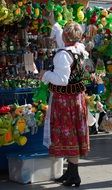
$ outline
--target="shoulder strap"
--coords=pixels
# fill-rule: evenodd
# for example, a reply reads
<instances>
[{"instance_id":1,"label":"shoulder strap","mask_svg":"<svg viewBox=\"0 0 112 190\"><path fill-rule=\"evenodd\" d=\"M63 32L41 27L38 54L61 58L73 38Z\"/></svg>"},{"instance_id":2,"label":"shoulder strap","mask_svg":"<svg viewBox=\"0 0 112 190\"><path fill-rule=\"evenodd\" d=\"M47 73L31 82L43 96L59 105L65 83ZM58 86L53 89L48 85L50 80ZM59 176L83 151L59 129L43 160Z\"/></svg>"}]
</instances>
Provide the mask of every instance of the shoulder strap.
<instances>
[{"instance_id":1,"label":"shoulder strap","mask_svg":"<svg viewBox=\"0 0 112 190\"><path fill-rule=\"evenodd\" d=\"M66 51L68 54L69 52L69 55L74 59L72 60L77 59L81 56L77 53L74 53L70 50L63 49L59 49L56 53L58 53L62 51Z\"/></svg>"},{"instance_id":2,"label":"shoulder strap","mask_svg":"<svg viewBox=\"0 0 112 190\"><path fill-rule=\"evenodd\" d=\"M62 51L66 51L72 58L73 60L73 64L72 62L71 68L74 64L75 67L79 66L80 68L80 62L82 58L82 55L77 54L79 53L74 53L70 50L63 49L59 49L56 53L58 53Z\"/></svg>"},{"instance_id":3,"label":"shoulder strap","mask_svg":"<svg viewBox=\"0 0 112 190\"><path fill-rule=\"evenodd\" d=\"M73 54L71 50L61 49L60 49L55 53L58 53L62 51L66 51L72 58L74 61L74 57Z\"/></svg>"}]
</instances>

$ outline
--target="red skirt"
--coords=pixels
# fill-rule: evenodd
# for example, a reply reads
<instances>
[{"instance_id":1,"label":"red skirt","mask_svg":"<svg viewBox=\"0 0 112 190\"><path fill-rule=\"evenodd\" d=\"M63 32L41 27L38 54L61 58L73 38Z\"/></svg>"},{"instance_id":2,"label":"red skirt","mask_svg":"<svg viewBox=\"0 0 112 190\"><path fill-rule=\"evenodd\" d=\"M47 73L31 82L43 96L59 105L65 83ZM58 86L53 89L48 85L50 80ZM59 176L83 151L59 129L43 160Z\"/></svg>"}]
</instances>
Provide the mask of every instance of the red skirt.
<instances>
[{"instance_id":1,"label":"red skirt","mask_svg":"<svg viewBox=\"0 0 112 190\"><path fill-rule=\"evenodd\" d=\"M54 93L53 96L51 108L51 116L50 120L51 134L51 144L49 150L50 155L57 157L72 157L70 156L76 157L86 156L89 150L89 130L87 126L87 112L85 98L84 93L76 94L69 95L63 94Z\"/></svg>"}]
</instances>

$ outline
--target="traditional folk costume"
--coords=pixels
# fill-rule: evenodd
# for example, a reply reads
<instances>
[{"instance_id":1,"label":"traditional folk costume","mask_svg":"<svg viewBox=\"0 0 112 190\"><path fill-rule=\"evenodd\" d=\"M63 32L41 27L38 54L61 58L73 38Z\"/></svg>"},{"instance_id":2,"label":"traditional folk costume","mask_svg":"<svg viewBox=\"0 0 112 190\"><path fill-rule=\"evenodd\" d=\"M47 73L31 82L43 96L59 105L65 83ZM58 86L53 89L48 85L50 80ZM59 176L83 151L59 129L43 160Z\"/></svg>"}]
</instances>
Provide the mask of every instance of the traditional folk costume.
<instances>
[{"instance_id":1,"label":"traditional folk costume","mask_svg":"<svg viewBox=\"0 0 112 190\"><path fill-rule=\"evenodd\" d=\"M80 79L80 74L73 65L73 57L66 51L70 50L72 53L76 53L80 56L82 53L84 57L87 57L88 55L83 44L78 42L74 46L64 47L62 48L66 50L62 50L57 52L53 59L54 67L54 71L46 71L42 79L45 83L49 83L49 88L51 92L50 103L51 109L49 109L47 115L44 127L46 131L50 133L49 140L48 145L49 143L49 151L50 155L57 157L79 157L84 156L88 153L89 147L89 133L87 123L87 108L85 100L85 93L84 95L85 88L81 77ZM50 123L50 131L47 127ZM44 136L46 141L46 133Z\"/></svg>"}]
</instances>

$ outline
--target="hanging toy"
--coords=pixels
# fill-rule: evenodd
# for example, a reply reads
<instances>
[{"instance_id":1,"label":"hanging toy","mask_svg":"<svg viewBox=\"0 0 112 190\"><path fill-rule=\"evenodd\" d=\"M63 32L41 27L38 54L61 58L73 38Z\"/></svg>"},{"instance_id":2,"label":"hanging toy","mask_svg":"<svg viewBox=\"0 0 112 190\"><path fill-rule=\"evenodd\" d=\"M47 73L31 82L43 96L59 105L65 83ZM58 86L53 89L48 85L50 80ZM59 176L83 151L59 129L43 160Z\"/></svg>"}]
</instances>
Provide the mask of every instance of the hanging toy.
<instances>
[{"instance_id":1,"label":"hanging toy","mask_svg":"<svg viewBox=\"0 0 112 190\"><path fill-rule=\"evenodd\" d=\"M40 7L39 3L33 3L32 7L33 5L33 14L34 18L38 18L40 14Z\"/></svg>"},{"instance_id":2,"label":"hanging toy","mask_svg":"<svg viewBox=\"0 0 112 190\"><path fill-rule=\"evenodd\" d=\"M101 24L104 26L106 26L107 22L105 17L104 17L102 18L101 19Z\"/></svg>"},{"instance_id":3,"label":"hanging toy","mask_svg":"<svg viewBox=\"0 0 112 190\"><path fill-rule=\"evenodd\" d=\"M111 31L109 32L112 32L112 13L109 13L107 17L106 18L107 25L106 28L107 28Z\"/></svg>"},{"instance_id":4,"label":"hanging toy","mask_svg":"<svg viewBox=\"0 0 112 190\"><path fill-rule=\"evenodd\" d=\"M54 9L55 4L54 3L52 0L49 0L46 5L46 10L49 12L53 11Z\"/></svg>"},{"instance_id":5,"label":"hanging toy","mask_svg":"<svg viewBox=\"0 0 112 190\"><path fill-rule=\"evenodd\" d=\"M54 13L55 19L61 26L64 26L65 25L67 21L66 22L65 16L63 20L64 11L64 8L63 7L59 5L55 5L54 9Z\"/></svg>"},{"instance_id":6,"label":"hanging toy","mask_svg":"<svg viewBox=\"0 0 112 190\"><path fill-rule=\"evenodd\" d=\"M84 6L80 6L77 10L77 17L79 22L82 22L84 19L84 11L83 13Z\"/></svg>"},{"instance_id":7,"label":"hanging toy","mask_svg":"<svg viewBox=\"0 0 112 190\"><path fill-rule=\"evenodd\" d=\"M108 11L105 9L104 8L101 12L101 15L105 17L109 16L108 15Z\"/></svg>"},{"instance_id":8,"label":"hanging toy","mask_svg":"<svg viewBox=\"0 0 112 190\"><path fill-rule=\"evenodd\" d=\"M90 24L96 24L97 20L97 18L98 18L96 13L94 12L91 18L90 19Z\"/></svg>"},{"instance_id":9,"label":"hanging toy","mask_svg":"<svg viewBox=\"0 0 112 190\"><path fill-rule=\"evenodd\" d=\"M27 6L26 4L26 14L30 16L31 16L32 11L32 7L29 3Z\"/></svg>"},{"instance_id":10,"label":"hanging toy","mask_svg":"<svg viewBox=\"0 0 112 190\"><path fill-rule=\"evenodd\" d=\"M8 14L8 8L7 8L5 3L0 3L0 21L2 21L7 18Z\"/></svg>"}]
</instances>

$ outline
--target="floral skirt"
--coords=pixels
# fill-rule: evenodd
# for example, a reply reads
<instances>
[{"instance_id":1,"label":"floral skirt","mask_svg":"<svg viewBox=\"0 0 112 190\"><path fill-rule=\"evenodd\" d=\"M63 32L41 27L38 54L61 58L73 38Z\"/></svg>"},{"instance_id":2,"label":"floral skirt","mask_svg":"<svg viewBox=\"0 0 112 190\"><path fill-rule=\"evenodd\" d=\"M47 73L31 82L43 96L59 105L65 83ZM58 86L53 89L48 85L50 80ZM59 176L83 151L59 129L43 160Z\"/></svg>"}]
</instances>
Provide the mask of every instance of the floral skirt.
<instances>
[{"instance_id":1,"label":"floral skirt","mask_svg":"<svg viewBox=\"0 0 112 190\"><path fill-rule=\"evenodd\" d=\"M89 130L87 126L87 110L84 93L68 95L55 93L53 95L51 107L50 127L51 133L51 144L49 148L49 151L50 155L57 157L72 157L70 156L76 157L86 156L89 150Z\"/></svg>"}]
</instances>

